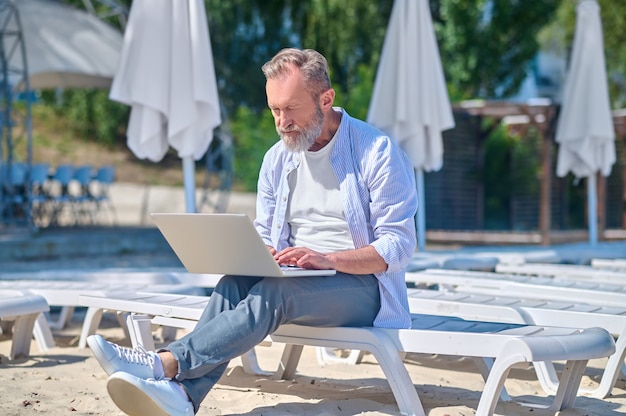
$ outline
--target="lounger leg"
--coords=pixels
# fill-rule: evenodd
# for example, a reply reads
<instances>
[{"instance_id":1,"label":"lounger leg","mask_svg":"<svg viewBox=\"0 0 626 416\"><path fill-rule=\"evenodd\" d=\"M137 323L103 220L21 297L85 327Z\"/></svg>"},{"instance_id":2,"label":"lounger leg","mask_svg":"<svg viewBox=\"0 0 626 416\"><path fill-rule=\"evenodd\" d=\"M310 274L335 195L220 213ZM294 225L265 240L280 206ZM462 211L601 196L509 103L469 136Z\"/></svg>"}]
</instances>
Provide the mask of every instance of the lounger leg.
<instances>
[{"instance_id":1,"label":"lounger leg","mask_svg":"<svg viewBox=\"0 0 626 416\"><path fill-rule=\"evenodd\" d=\"M139 314L129 314L127 317L127 326L132 346L135 348L140 346L149 351L155 351L155 346L151 328L152 324L150 316Z\"/></svg>"},{"instance_id":2,"label":"lounger leg","mask_svg":"<svg viewBox=\"0 0 626 416\"><path fill-rule=\"evenodd\" d=\"M317 346L321 347L346 348L368 351L372 353L381 367L388 381L402 415L411 416L425 416L425 412L414 385L402 360L401 354L396 345L382 329L374 328L367 332L354 328L324 328L308 327L304 330L297 328L286 327L282 327L275 333L271 335L273 341L288 344Z\"/></svg>"},{"instance_id":3,"label":"lounger leg","mask_svg":"<svg viewBox=\"0 0 626 416\"><path fill-rule=\"evenodd\" d=\"M30 348L35 322L39 313L33 313L31 314L18 316L14 321L12 332L13 332L12 339L11 349L9 357L11 360L20 357L27 357L30 353Z\"/></svg>"},{"instance_id":4,"label":"lounger leg","mask_svg":"<svg viewBox=\"0 0 626 416\"><path fill-rule=\"evenodd\" d=\"M269 376L274 373L262 370L258 362L255 350L254 348L244 354L240 356L242 363L243 368L245 373L253 375Z\"/></svg>"},{"instance_id":5,"label":"lounger leg","mask_svg":"<svg viewBox=\"0 0 626 416\"><path fill-rule=\"evenodd\" d=\"M324 365L329 363L336 362L340 360L343 361L343 359L337 358L334 354L335 349L333 348L316 347L316 354L317 360L319 365Z\"/></svg>"},{"instance_id":6,"label":"lounger leg","mask_svg":"<svg viewBox=\"0 0 626 416\"><path fill-rule=\"evenodd\" d=\"M576 360L574 361L567 361L561 375L558 388L553 402L551 406L547 407L548 410L555 411L563 410L574 406L575 401L582 376L587 364L588 360Z\"/></svg>"},{"instance_id":7,"label":"lounger leg","mask_svg":"<svg viewBox=\"0 0 626 416\"><path fill-rule=\"evenodd\" d=\"M476 416L491 416L494 412L506 379L512 366L520 362L525 362L524 357L512 356L503 356L495 359L488 376L485 381L485 385L476 412Z\"/></svg>"},{"instance_id":8,"label":"lounger leg","mask_svg":"<svg viewBox=\"0 0 626 416\"><path fill-rule=\"evenodd\" d=\"M587 394L593 397L603 399L609 396L620 374L625 369L624 364L624 360L626 357L626 330L618 338L615 343L616 347L616 352L609 357L599 385L595 390L581 389L582 393Z\"/></svg>"},{"instance_id":9,"label":"lounger leg","mask_svg":"<svg viewBox=\"0 0 626 416\"><path fill-rule=\"evenodd\" d=\"M127 322L128 316L131 314L128 312L122 311L118 311L115 313L116 321L117 319L119 325L122 329L124 333L125 338L130 340L131 338L128 327L127 326Z\"/></svg>"},{"instance_id":10,"label":"lounger leg","mask_svg":"<svg viewBox=\"0 0 626 416\"><path fill-rule=\"evenodd\" d=\"M568 408L573 407L584 369L586 368L587 360L567 361L561 376L558 389L552 404L548 406L532 403L526 403L518 402L523 406L554 411L562 410ZM524 357L512 356L506 357L499 357L494 363L482 393L477 410L476 416L491 416L495 410L500 392L509 373L512 366L521 362L525 362Z\"/></svg>"},{"instance_id":11,"label":"lounger leg","mask_svg":"<svg viewBox=\"0 0 626 416\"><path fill-rule=\"evenodd\" d=\"M353 365L360 364L365 354L365 351L359 350L352 350L348 357L348 364Z\"/></svg>"},{"instance_id":12,"label":"lounger leg","mask_svg":"<svg viewBox=\"0 0 626 416\"><path fill-rule=\"evenodd\" d=\"M540 384L545 392L549 394L554 394L558 390L558 386L559 382L558 375L553 363L549 362L533 362L533 366L537 375Z\"/></svg>"},{"instance_id":13,"label":"lounger leg","mask_svg":"<svg viewBox=\"0 0 626 416\"><path fill-rule=\"evenodd\" d=\"M334 348L329 348L317 347L317 360L320 365L324 365L330 363L343 363L351 365L359 364L361 362L365 352L360 350L351 350L349 356L345 358L341 358L334 355Z\"/></svg>"},{"instance_id":14,"label":"lounger leg","mask_svg":"<svg viewBox=\"0 0 626 416\"><path fill-rule=\"evenodd\" d=\"M484 358L474 357L473 361L477 367L482 376L484 381L486 382L489 376L491 368L493 367L494 360L491 358ZM500 394L500 399L503 401L511 401L511 398L506 390L506 389L503 385Z\"/></svg>"},{"instance_id":15,"label":"lounger leg","mask_svg":"<svg viewBox=\"0 0 626 416\"><path fill-rule=\"evenodd\" d=\"M103 312L102 308L89 307L86 312L83 324L79 341L79 348L87 348L87 337L96 333L101 321Z\"/></svg>"},{"instance_id":16,"label":"lounger leg","mask_svg":"<svg viewBox=\"0 0 626 416\"><path fill-rule=\"evenodd\" d=\"M161 332L163 340L167 342L175 340L177 337L177 328L173 327L166 326L162 326L161 328Z\"/></svg>"},{"instance_id":17,"label":"lounger leg","mask_svg":"<svg viewBox=\"0 0 626 416\"><path fill-rule=\"evenodd\" d=\"M54 329L64 329L71 320L75 309L73 306L63 306L61 310L59 317L56 321L50 321L49 326Z\"/></svg>"},{"instance_id":18,"label":"lounger leg","mask_svg":"<svg viewBox=\"0 0 626 416\"><path fill-rule=\"evenodd\" d=\"M38 316L33 329L33 335L38 345L40 351L45 351L56 346L56 344L52 333L47 320L44 313L40 313Z\"/></svg>"},{"instance_id":19,"label":"lounger leg","mask_svg":"<svg viewBox=\"0 0 626 416\"><path fill-rule=\"evenodd\" d=\"M425 416L425 412L423 406L402 359L404 354L398 351L394 344L389 338L387 334L381 331L375 331L379 333L371 338L370 342L371 348L362 348L371 352L375 357L386 377L389 383L402 415L417 416Z\"/></svg>"},{"instance_id":20,"label":"lounger leg","mask_svg":"<svg viewBox=\"0 0 626 416\"><path fill-rule=\"evenodd\" d=\"M303 349L303 345L286 344L282 354L278 369L276 371L273 378L277 379L290 380L294 378L297 366L301 357ZM324 348L318 346L318 352Z\"/></svg>"}]
</instances>

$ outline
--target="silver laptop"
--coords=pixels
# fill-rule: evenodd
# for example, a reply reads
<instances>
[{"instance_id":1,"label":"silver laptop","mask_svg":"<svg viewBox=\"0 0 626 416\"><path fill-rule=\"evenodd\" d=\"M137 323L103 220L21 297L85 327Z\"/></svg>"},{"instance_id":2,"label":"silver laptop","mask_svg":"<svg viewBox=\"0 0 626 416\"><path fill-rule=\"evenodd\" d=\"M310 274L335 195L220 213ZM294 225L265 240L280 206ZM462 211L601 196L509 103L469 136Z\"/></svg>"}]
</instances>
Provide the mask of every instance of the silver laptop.
<instances>
[{"instance_id":1,"label":"silver laptop","mask_svg":"<svg viewBox=\"0 0 626 416\"><path fill-rule=\"evenodd\" d=\"M285 277L308 276L327 276L336 274L335 270L315 270L279 265L269 251L247 215L243 214L172 213L152 213L151 217L188 272L207 274L225 274L249 276Z\"/></svg>"}]
</instances>

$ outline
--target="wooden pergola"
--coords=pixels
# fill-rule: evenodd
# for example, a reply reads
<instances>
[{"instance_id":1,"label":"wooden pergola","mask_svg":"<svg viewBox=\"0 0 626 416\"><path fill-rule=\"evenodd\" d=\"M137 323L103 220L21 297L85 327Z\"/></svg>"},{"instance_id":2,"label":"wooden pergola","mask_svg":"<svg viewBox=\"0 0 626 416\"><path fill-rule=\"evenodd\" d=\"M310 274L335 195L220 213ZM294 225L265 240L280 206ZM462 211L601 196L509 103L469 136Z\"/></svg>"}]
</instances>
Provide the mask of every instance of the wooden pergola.
<instances>
[{"instance_id":1,"label":"wooden pergola","mask_svg":"<svg viewBox=\"0 0 626 416\"><path fill-rule=\"evenodd\" d=\"M524 103L504 102L476 100L460 102L456 108L473 116L493 118L496 122L491 128L495 128L499 123L504 123L509 131L522 135L526 134L530 128L534 128L541 140L541 156L539 210L539 236L517 237L517 242L521 241L538 243L542 245L549 245L557 240L567 239L564 232L554 232L551 228L551 204L552 182L554 174L553 158L556 123L558 116L559 106L552 103L547 99L540 99ZM598 234L603 237L606 227L606 178L598 174ZM618 110L613 113L616 132L616 139L626 143L626 110ZM626 168L622 173L622 199L626 207ZM583 237L580 231L573 231L571 236L576 239ZM622 154L617 157L626 160L626 146L622 146ZM626 228L626 210L622 217L622 226ZM490 129L483 131L483 138L491 133ZM485 235L483 239L487 242L494 237Z\"/></svg>"}]
</instances>

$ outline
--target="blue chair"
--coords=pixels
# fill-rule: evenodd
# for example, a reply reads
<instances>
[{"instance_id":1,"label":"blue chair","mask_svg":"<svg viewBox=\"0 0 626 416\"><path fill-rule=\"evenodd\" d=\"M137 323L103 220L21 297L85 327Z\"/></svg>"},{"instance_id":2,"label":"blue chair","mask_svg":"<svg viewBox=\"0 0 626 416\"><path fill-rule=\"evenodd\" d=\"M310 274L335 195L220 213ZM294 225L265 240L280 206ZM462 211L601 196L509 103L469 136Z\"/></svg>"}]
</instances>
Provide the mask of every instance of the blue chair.
<instances>
[{"instance_id":1,"label":"blue chair","mask_svg":"<svg viewBox=\"0 0 626 416\"><path fill-rule=\"evenodd\" d=\"M92 182L94 178L93 167L89 165L84 165L75 169L73 175L73 180L77 185L69 190L70 195L75 208L76 217L74 222L81 223L87 222L93 224L95 221L96 203L91 191Z\"/></svg>"},{"instance_id":2,"label":"blue chair","mask_svg":"<svg viewBox=\"0 0 626 416\"><path fill-rule=\"evenodd\" d=\"M31 213L33 223L37 226L45 226L49 225L51 212L49 182L49 172L50 168L48 163L36 163L31 166L29 178L30 184Z\"/></svg>"},{"instance_id":3,"label":"blue chair","mask_svg":"<svg viewBox=\"0 0 626 416\"><path fill-rule=\"evenodd\" d=\"M50 221L50 226L70 225L75 223L77 216L76 208L70 190L70 184L74 176L74 166L67 164L57 166L50 180L50 202L52 207L52 211ZM62 215L69 208L72 215L68 223L66 223L66 218Z\"/></svg>"},{"instance_id":4,"label":"blue chair","mask_svg":"<svg viewBox=\"0 0 626 416\"><path fill-rule=\"evenodd\" d=\"M14 222L27 219L29 212L28 204L27 171L27 165L21 162L14 162L10 164L2 164L0 171L1 200L0 201L0 218L9 222Z\"/></svg>"},{"instance_id":5,"label":"blue chair","mask_svg":"<svg viewBox=\"0 0 626 416\"><path fill-rule=\"evenodd\" d=\"M92 182L91 193L92 197L96 203L97 212L101 212L104 205L109 212L111 221L113 224L117 224L117 216L115 208L110 197L110 193L109 192L111 184L115 181L115 168L112 166L103 166L98 169Z\"/></svg>"}]
</instances>

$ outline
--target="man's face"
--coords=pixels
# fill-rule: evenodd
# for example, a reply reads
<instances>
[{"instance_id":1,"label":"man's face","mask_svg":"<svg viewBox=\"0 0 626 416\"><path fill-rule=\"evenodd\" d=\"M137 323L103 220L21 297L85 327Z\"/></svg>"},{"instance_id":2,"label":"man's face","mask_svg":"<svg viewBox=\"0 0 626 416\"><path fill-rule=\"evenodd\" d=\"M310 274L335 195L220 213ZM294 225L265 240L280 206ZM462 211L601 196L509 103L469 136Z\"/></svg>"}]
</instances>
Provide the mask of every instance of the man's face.
<instances>
[{"instance_id":1,"label":"man's face","mask_svg":"<svg viewBox=\"0 0 626 416\"><path fill-rule=\"evenodd\" d=\"M268 104L274 118L277 132L287 149L294 152L308 150L321 134L324 117L320 105L311 95L309 91L305 88L305 84L299 71L295 70L285 77L267 80L266 89Z\"/></svg>"}]
</instances>

